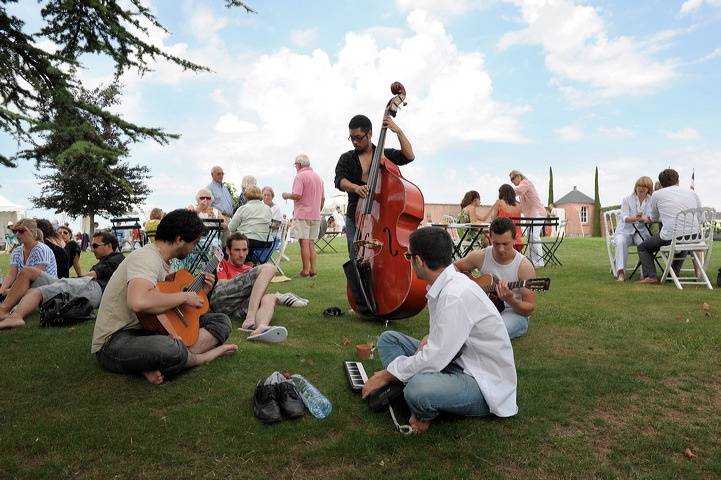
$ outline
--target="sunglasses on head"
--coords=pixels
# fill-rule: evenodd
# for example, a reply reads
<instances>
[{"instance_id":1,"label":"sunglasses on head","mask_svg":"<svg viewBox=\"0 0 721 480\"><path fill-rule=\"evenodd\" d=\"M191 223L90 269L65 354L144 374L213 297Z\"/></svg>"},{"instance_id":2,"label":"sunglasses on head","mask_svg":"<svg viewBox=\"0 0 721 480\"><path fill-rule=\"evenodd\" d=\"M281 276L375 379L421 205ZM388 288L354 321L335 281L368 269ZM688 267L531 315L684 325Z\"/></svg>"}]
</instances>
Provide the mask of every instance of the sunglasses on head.
<instances>
[{"instance_id":1,"label":"sunglasses on head","mask_svg":"<svg viewBox=\"0 0 721 480\"><path fill-rule=\"evenodd\" d=\"M106 243L102 243L100 244L96 243L92 243L91 245L92 249L95 249L100 247L106 245Z\"/></svg>"}]
</instances>

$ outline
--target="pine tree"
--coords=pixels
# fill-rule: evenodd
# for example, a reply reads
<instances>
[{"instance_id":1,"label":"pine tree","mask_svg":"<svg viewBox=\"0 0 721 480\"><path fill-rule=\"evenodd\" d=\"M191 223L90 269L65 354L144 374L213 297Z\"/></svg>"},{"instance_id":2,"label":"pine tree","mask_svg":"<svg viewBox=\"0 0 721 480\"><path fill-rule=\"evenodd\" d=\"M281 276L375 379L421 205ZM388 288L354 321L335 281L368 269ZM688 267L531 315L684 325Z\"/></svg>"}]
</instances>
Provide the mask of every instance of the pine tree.
<instances>
[{"instance_id":1,"label":"pine tree","mask_svg":"<svg viewBox=\"0 0 721 480\"><path fill-rule=\"evenodd\" d=\"M25 23L18 17L8 14L6 5L14 0L0 0L0 131L11 135L18 144L25 143L34 146L39 123L48 128L47 119L67 115L69 110L76 110L75 115L81 115L85 112L103 116L123 132L133 142L148 138L163 144L176 137L159 129L148 129L125 121L107 111L98 111L75 95L78 86L71 70L80 66L79 60L82 56L105 55L114 63L116 77L131 68L142 74L150 70L150 60L165 59L185 70L204 71L209 69L168 53L145 41L149 26L166 30L141 0L118 1L114 0L39 0L43 25L38 33L25 33ZM11 167L16 166L17 153L0 152L0 165ZM38 43L48 40L58 46L57 51L52 53L37 47ZM240 0L225 0L226 7L242 7L248 12L254 12ZM31 148L24 150L22 157L38 159L43 154ZM101 142L94 145L102 150L109 148Z\"/></svg>"},{"instance_id":2,"label":"pine tree","mask_svg":"<svg viewBox=\"0 0 721 480\"><path fill-rule=\"evenodd\" d=\"M593 222L592 237L601 237L601 205L599 191L598 170L598 166L595 169L595 188L594 201Z\"/></svg>"},{"instance_id":3,"label":"pine tree","mask_svg":"<svg viewBox=\"0 0 721 480\"><path fill-rule=\"evenodd\" d=\"M554 202L553 181L553 174L552 167L549 166L549 178L548 199L548 204L546 204L550 207L552 206Z\"/></svg>"},{"instance_id":4,"label":"pine tree","mask_svg":"<svg viewBox=\"0 0 721 480\"><path fill-rule=\"evenodd\" d=\"M106 114L107 109L120 102L120 86L116 81L106 87L99 87L92 91L81 89L74 93L76 97L92 108L82 111L74 108L70 102L66 104L58 100L55 117L44 119L38 123L39 136L46 141L37 144L33 151L38 166L47 169L49 173L36 175L41 186L41 195L31 199L35 206L67 213L72 216L89 216L91 226L97 213L107 216L119 216L143 202L150 191L146 183L149 170L146 166L132 166L120 160L129 154L128 145L133 141L116 122Z\"/></svg>"}]
</instances>

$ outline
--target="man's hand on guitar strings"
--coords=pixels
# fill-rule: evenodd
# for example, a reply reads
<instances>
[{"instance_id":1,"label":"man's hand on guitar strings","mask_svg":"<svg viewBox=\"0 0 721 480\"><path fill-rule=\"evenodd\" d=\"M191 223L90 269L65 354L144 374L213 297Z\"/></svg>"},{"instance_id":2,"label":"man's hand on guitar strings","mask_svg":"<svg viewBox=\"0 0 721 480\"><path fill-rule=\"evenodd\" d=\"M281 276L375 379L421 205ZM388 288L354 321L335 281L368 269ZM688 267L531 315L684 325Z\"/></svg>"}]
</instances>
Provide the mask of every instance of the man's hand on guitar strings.
<instances>
[{"instance_id":1,"label":"man's hand on guitar strings","mask_svg":"<svg viewBox=\"0 0 721 480\"><path fill-rule=\"evenodd\" d=\"M197 308L203 306L203 301L201 297L196 293L191 291L186 291L188 292L183 292L186 298L184 303L192 307L196 307Z\"/></svg>"},{"instance_id":2,"label":"man's hand on guitar strings","mask_svg":"<svg viewBox=\"0 0 721 480\"><path fill-rule=\"evenodd\" d=\"M514 300L514 296L512 290L508 288L508 283L502 280L499 280L496 286L496 291L498 298L510 304Z\"/></svg>"}]
</instances>

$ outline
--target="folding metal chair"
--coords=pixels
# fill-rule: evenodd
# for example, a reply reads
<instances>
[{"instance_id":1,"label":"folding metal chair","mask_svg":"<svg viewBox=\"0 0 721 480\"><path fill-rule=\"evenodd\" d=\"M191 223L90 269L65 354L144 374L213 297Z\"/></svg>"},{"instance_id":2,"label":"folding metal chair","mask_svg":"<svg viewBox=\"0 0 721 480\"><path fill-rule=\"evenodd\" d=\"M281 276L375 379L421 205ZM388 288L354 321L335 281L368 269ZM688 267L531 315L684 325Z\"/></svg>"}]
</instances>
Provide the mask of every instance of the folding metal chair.
<instances>
[{"instance_id":1,"label":"folding metal chair","mask_svg":"<svg viewBox=\"0 0 721 480\"><path fill-rule=\"evenodd\" d=\"M715 209L709 208L694 208L681 211L676 216L671 244L666 246L662 246L659 252L661 258L665 265L664 272L661 278L662 283L668 280L672 280L678 289L683 289L682 284L699 284L704 285L709 289L714 289L706 273L712 252ZM693 264L693 268L683 268L683 264L689 253ZM678 272L672 266L677 262Z\"/></svg>"},{"instance_id":2,"label":"folding metal chair","mask_svg":"<svg viewBox=\"0 0 721 480\"><path fill-rule=\"evenodd\" d=\"M254 248L251 254L251 262L256 265L268 262L275 248L276 248L280 245L279 233L281 222L279 221L272 221L270 230L266 239L266 244L269 245L265 248Z\"/></svg>"},{"instance_id":3,"label":"folding metal chair","mask_svg":"<svg viewBox=\"0 0 721 480\"><path fill-rule=\"evenodd\" d=\"M541 238L541 243L543 251L543 260L545 265L554 265L562 266L562 264L556 253L562 242L565 236L565 231L567 220L565 219L560 220L556 217L549 217L544 224L540 228L545 229L546 226L551 226L553 229L553 235L549 237Z\"/></svg>"},{"instance_id":4,"label":"folding metal chair","mask_svg":"<svg viewBox=\"0 0 721 480\"><path fill-rule=\"evenodd\" d=\"M200 239L191 253L184 260L174 259L172 265L174 270L179 270L183 269L187 270L191 273L194 273L196 269L208 262L214 248L221 246L223 229L222 228L222 220L218 219L202 219L206 229L205 233Z\"/></svg>"},{"instance_id":5,"label":"folding metal chair","mask_svg":"<svg viewBox=\"0 0 721 480\"><path fill-rule=\"evenodd\" d=\"M140 248L145 245L145 238L141 233L141 226L137 217L120 217L118 218L111 218L111 222L113 233L119 241L121 251L125 252Z\"/></svg>"},{"instance_id":6,"label":"folding metal chair","mask_svg":"<svg viewBox=\"0 0 721 480\"><path fill-rule=\"evenodd\" d=\"M283 220L280 225L276 233L276 237L270 257L270 261L274 264L276 271L282 275L285 275L280 266L280 263L283 258L288 258L284 256L284 252L287 245L290 232L288 220Z\"/></svg>"},{"instance_id":7,"label":"folding metal chair","mask_svg":"<svg viewBox=\"0 0 721 480\"><path fill-rule=\"evenodd\" d=\"M615 234L620 216L620 209L608 210L603 213L603 227L610 267L610 271L611 275L615 276L617 269L615 265L616 247Z\"/></svg>"}]
</instances>

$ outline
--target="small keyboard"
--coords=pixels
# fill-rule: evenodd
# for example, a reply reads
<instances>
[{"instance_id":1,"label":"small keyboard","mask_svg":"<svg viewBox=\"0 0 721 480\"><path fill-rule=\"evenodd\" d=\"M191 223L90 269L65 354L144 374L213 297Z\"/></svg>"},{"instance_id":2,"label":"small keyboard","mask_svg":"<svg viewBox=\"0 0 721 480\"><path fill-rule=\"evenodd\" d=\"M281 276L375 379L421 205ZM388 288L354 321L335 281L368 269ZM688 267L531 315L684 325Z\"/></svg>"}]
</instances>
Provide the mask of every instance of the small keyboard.
<instances>
[{"instance_id":1,"label":"small keyboard","mask_svg":"<svg viewBox=\"0 0 721 480\"><path fill-rule=\"evenodd\" d=\"M362 389L368 378L364 368L361 362L350 361L346 361L344 364L345 371L349 382L350 387L354 390L358 390Z\"/></svg>"}]
</instances>

